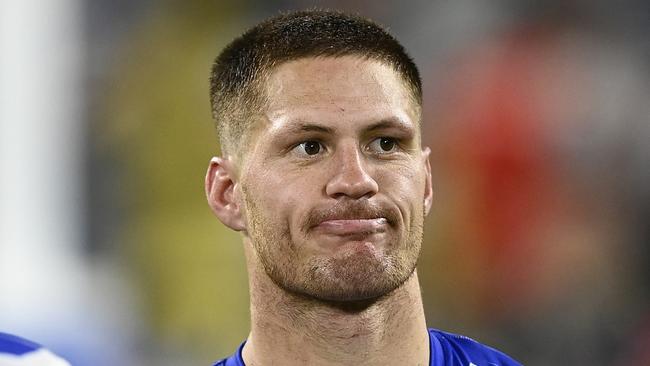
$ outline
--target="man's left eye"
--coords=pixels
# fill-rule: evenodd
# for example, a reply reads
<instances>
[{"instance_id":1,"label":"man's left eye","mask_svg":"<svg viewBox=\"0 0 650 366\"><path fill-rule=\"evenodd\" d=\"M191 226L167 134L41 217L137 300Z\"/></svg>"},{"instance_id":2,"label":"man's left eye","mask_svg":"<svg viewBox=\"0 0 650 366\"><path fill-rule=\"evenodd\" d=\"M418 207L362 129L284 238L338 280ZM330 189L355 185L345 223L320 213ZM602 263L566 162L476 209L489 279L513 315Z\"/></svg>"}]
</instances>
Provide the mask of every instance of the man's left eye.
<instances>
[{"instance_id":1,"label":"man's left eye","mask_svg":"<svg viewBox=\"0 0 650 366\"><path fill-rule=\"evenodd\" d=\"M392 152L397 148L397 143L395 139L388 137L380 137L375 139L369 144L368 149L376 153L382 153L380 154Z\"/></svg>"}]
</instances>

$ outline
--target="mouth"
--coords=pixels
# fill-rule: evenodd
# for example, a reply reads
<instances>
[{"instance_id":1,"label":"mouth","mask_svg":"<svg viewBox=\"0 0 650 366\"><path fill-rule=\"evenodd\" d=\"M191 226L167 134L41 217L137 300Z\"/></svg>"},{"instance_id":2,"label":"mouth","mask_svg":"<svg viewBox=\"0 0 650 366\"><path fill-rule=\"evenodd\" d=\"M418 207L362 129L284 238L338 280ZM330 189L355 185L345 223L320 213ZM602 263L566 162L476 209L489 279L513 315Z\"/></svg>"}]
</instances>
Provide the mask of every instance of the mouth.
<instances>
[{"instance_id":1,"label":"mouth","mask_svg":"<svg viewBox=\"0 0 650 366\"><path fill-rule=\"evenodd\" d=\"M388 230L388 220L382 216L377 218L344 219L328 219L321 222L313 228L316 231L325 234L348 237L363 237L384 232Z\"/></svg>"}]
</instances>

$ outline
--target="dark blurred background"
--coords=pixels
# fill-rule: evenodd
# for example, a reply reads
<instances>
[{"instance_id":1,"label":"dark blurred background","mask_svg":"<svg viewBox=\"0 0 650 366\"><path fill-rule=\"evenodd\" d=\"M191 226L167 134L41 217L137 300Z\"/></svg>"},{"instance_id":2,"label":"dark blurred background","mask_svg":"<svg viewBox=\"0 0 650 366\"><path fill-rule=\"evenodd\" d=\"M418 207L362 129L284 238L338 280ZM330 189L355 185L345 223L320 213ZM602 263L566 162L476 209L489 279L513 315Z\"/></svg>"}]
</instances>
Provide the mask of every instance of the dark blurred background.
<instances>
[{"instance_id":1,"label":"dark blurred background","mask_svg":"<svg viewBox=\"0 0 650 366\"><path fill-rule=\"evenodd\" d=\"M247 282L240 239L213 218L204 200L203 181L209 159L219 151L210 115L207 77L212 60L225 44L257 22L280 11L316 6L358 12L388 27L406 47L419 65L424 84L424 143L431 147L435 195L419 269L429 326L468 335L499 348L528 365L650 365L650 224L650 3L646 1L558 0L481 1L477 0L384 2L370 1L305 1L1 0L0 5L0 329L39 340L80 366L204 365L233 352L249 331Z\"/></svg>"}]
</instances>

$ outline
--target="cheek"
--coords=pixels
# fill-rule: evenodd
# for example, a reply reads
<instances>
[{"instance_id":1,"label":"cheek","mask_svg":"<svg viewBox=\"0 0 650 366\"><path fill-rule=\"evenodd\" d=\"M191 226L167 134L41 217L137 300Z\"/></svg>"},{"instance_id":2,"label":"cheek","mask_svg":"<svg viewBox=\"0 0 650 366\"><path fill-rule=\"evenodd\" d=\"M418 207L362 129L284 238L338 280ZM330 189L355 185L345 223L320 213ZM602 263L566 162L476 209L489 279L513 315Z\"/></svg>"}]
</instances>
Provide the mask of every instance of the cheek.
<instances>
[{"instance_id":1,"label":"cheek","mask_svg":"<svg viewBox=\"0 0 650 366\"><path fill-rule=\"evenodd\" d=\"M387 192L396 193L400 196L412 200L414 195L418 194L423 197L424 191L424 172L407 165L400 165L388 170L379 172L377 178L380 185L380 191L383 187Z\"/></svg>"},{"instance_id":2,"label":"cheek","mask_svg":"<svg viewBox=\"0 0 650 366\"><path fill-rule=\"evenodd\" d=\"M292 224L292 216L300 215L300 204L305 201L307 195L304 191L305 187L300 184L301 180L290 175L267 173L258 177L250 187L251 194L249 198L257 209L258 214L265 216L267 220L274 223L285 227ZM266 171L273 171L270 168Z\"/></svg>"},{"instance_id":3,"label":"cheek","mask_svg":"<svg viewBox=\"0 0 650 366\"><path fill-rule=\"evenodd\" d=\"M392 199L398 206L407 223L411 222L415 216L423 214L424 206L425 176L424 171L418 170L411 166L400 166L392 170L379 175L378 176L381 191Z\"/></svg>"}]
</instances>

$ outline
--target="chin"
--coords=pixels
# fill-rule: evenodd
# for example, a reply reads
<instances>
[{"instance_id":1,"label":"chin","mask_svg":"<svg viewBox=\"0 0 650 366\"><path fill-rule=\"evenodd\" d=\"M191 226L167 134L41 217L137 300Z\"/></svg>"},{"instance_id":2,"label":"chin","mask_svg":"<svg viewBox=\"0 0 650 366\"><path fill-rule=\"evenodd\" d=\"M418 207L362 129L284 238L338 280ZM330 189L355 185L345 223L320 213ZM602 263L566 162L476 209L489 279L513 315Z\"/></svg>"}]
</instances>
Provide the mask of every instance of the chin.
<instances>
[{"instance_id":1,"label":"chin","mask_svg":"<svg viewBox=\"0 0 650 366\"><path fill-rule=\"evenodd\" d=\"M414 273L415 265L406 265L395 258L389 257L378 257L374 255L356 255L349 255L342 257L331 258L323 262L311 264L307 276L308 282L303 285L303 292L313 298L331 302L348 302L371 301L379 299L389 294L402 285Z\"/></svg>"},{"instance_id":2,"label":"chin","mask_svg":"<svg viewBox=\"0 0 650 366\"><path fill-rule=\"evenodd\" d=\"M383 247L369 242L349 242L338 247L335 252L314 254L310 256L302 255L274 259L273 255L260 255L264 270L270 279L280 288L290 294L306 300L340 306L361 306L370 304L390 294L404 284L414 273L419 253L419 246L406 246L399 250L386 249L394 246L388 245Z\"/></svg>"}]
</instances>

